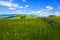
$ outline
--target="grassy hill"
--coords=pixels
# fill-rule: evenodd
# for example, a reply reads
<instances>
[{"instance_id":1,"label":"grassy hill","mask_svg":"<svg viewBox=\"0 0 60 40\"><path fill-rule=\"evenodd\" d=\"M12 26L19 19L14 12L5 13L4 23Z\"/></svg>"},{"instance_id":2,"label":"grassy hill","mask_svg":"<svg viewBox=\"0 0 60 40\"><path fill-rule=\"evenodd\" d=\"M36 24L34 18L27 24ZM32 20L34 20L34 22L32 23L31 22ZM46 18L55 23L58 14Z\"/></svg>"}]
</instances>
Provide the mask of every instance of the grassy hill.
<instances>
[{"instance_id":1,"label":"grassy hill","mask_svg":"<svg viewBox=\"0 0 60 40\"><path fill-rule=\"evenodd\" d=\"M20 19L24 18L22 19L27 18L35 18L39 17L39 16L32 14L5 14L3 15L4 14L0 15L0 19Z\"/></svg>"},{"instance_id":2,"label":"grassy hill","mask_svg":"<svg viewBox=\"0 0 60 40\"><path fill-rule=\"evenodd\" d=\"M16 16L9 19L21 19L24 18L22 19L27 18L35 18L39 17L39 16L32 14L20 14L18 15L14 15Z\"/></svg>"},{"instance_id":3,"label":"grassy hill","mask_svg":"<svg viewBox=\"0 0 60 40\"><path fill-rule=\"evenodd\" d=\"M60 16L55 16L54 19L56 22L60 23Z\"/></svg>"},{"instance_id":4,"label":"grassy hill","mask_svg":"<svg viewBox=\"0 0 60 40\"><path fill-rule=\"evenodd\" d=\"M0 20L0 40L60 40L60 27L56 25L55 27L55 24L53 25L50 24L45 21L41 20L43 19L37 18L32 18L30 19L10 19L4 20Z\"/></svg>"}]
</instances>

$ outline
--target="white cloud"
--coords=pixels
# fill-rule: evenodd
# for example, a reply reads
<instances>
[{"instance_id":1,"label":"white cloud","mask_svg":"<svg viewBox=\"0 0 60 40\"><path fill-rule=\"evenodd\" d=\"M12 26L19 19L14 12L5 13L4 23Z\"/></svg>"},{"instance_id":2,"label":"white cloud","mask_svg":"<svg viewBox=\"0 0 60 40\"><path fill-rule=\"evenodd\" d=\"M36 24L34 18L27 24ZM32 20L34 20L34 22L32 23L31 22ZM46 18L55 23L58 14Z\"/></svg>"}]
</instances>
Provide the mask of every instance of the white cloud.
<instances>
[{"instance_id":1,"label":"white cloud","mask_svg":"<svg viewBox=\"0 0 60 40\"><path fill-rule=\"evenodd\" d=\"M11 2L14 0L9 0Z\"/></svg>"},{"instance_id":2,"label":"white cloud","mask_svg":"<svg viewBox=\"0 0 60 40\"><path fill-rule=\"evenodd\" d=\"M9 1L0 1L0 6L5 6L9 8L10 9L22 8L28 8L30 6L28 5L22 6L16 3L9 2L13 0L11 0Z\"/></svg>"},{"instance_id":3,"label":"white cloud","mask_svg":"<svg viewBox=\"0 0 60 40\"><path fill-rule=\"evenodd\" d=\"M29 5L24 5L26 6L21 6L17 8L29 8Z\"/></svg>"},{"instance_id":4,"label":"white cloud","mask_svg":"<svg viewBox=\"0 0 60 40\"><path fill-rule=\"evenodd\" d=\"M32 11L32 13L37 13L38 14L42 12L40 11Z\"/></svg>"},{"instance_id":5,"label":"white cloud","mask_svg":"<svg viewBox=\"0 0 60 40\"><path fill-rule=\"evenodd\" d=\"M35 15L36 14L40 16L47 16L52 15L50 11L53 10L53 7L50 6L46 6L46 8L41 10L35 11ZM34 11L33 10L33 12L34 12Z\"/></svg>"},{"instance_id":6,"label":"white cloud","mask_svg":"<svg viewBox=\"0 0 60 40\"><path fill-rule=\"evenodd\" d=\"M8 9L14 10L17 8L10 8Z\"/></svg>"},{"instance_id":7,"label":"white cloud","mask_svg":"<svg viewBox=\"0 0 60 40\"><path fill-rule=\"evenodd\" d=\"M46 8L41 10L33 11L31 12L33 13L41 16L45 16L52 15L50 11L53 10L53 7L49 6L46 6Z\"/></svg>"},{"instance_id":8,"label":"white cloud","mask_svg":"<svg viewBox=\"0 0 60 40\"><path fill-rule=\"evenodd\" d=\"M37 11L37 13L41 13L41 11Z\"/></svg>"},{"instance_id":9,"label":"white cloud","mask_svg":"<svg viewBox=\"0 0 60 40\"><path fill-rule=\"evenodd\" d=\"M53 10L53 7L49 6L46 6L46 8L41 10L33 11L31 12L33 13L40 16L48 16L53 14L49 11Z\"/></svg>"},{"instance_id":10,"label":"white cloud","mask_svg":"<svg viewBox=\"0 0 60 40\"><path fill-rule=\"evenodd\" d=\"M20 8L25 8L23 6L19 6L21 7L17 7Z\"/></svg>"},{"instance_id":11,"label":"white cloud","mask_svg":"<svg viewBox=\"0 0 60 40\"><path fill-rule=\"evenodd\" d=\"M54 15L60 16L60 11L56 11L55 13L54 11Z\"/></svg>"},{"instance_id":12,"label":"white cloud","mask_svg":"<svg viewBox=\"0 0 60 40\"><path fill-rule=\"evenodd\" d=\"M51 13L43 10L39 10L37 11L32 11L32 13L37 15L40 16L46 16L51 15Z\"/></svg>"},{"instance_id":13,"label":"white cloud","mask_svg":"<svg viewBox=\"0 0 60 40\"><path fill-rule=\"evenodd\" d=\"M60 10L60 7L57 8Z\"/></svg>"},{"instance_id":14,"label":"white cloud","mask_svg":"<svg viewBox=\"0 0 60 40\"><path fill-rule=\"evenodd\" d=\"M26 0L22 0L24 2L28 2Z\"/></svg>"},{"instance_id":15,"label":"white cloud","mask_svg":"<svg viewBox=\"0 0 60 40\"><path fill-rule=\"evenodd\" d=\"M12 2L14 0L0 0L1 1L7 1Z\"/></svg>"},{"instance_id":16,"label":"white cloud","mask_svg":"<svg viewBox=\"0 0 60 40\"><path fill-rule=\"evenodd\" d=\"M18 14L25 14L26 10L16 10L15 12Z\"/></svg>"},{"instance_id":17,"label":"white cloud","mask_svg":"<svg viewBox=\"0 0 60 40\"><path fill-rule=\"evenodd\" d=\"M49 6L46 6L46 11L50 11L53 10L53 7Z\"/></svg>"},{"instance_id":18,"label":"white cloud","mask_svg":"<svg viewBox=\"0 0 60 40\"><path fill-rule=\"evenodd\" d=\"M0 6L12 7L16 8L19 7L19 4L13 3L6 1L0 1Z\"/></svg>"},{"instance_id":19,"label":"white cloud","mask_svg":"<svg viewBox=\"0 0 60 40\"><path fill-rule=\"evenodd\" d=\"M40 16L46 16L53 15L60 16L60 11L56 11L52 14L51 12L47 12L45 9L45 11L43 10L38 11L40 10L36 11L32 11L32 13L37 15Z\"/></svg>"},{"instance_id":20,"label":"white cloud","mask_svg":"<svg viewBox=\"0 0 60 40\"><path fill-rule=\"evenodd\" d=\"M36 13L36 11L32 11L32 13Z\"/></svg>"},{"instance_id":21,"label":"white cloud","mask_svg":"<svg viewBox=\"0 0 60 40\"><path fill-rule=\"evenodd\" d=\"M28 8L29 6L30 5L25 5L24 8Z\"/></svg>"}]
</instances>

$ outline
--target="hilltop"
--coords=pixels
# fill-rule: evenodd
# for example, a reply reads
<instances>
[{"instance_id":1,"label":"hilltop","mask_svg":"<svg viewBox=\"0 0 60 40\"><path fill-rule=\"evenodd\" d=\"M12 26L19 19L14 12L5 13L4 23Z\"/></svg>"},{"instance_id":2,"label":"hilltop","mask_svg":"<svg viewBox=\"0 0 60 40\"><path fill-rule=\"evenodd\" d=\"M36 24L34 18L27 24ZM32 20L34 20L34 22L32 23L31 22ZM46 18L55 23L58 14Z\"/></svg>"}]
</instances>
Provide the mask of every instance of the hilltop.
<instances>
[{"instance_id":1,"label":"hilltop","mask_svg":"<svg viewBox=\"0 0 60 40\"><path fill-rule=\"evenodd\" d=\"M32 14L3 14L5 15L0 15L0 19L16 19L27 18L35 18L39 17L39 16Z\"/></svg>"},{"instance_id":2,"label":"hilltop","mask_svg":"<svg viewBox=\"0 0 60 40\"><path fill-rule=\"evenodd\" d=\"M0 40L60 40L60 26L59 26L55 24L51 25L48 21L47 23L48 20L44 21L44 19L38 18L29 18L25 19L27 18L24 18L20 19L12 19L4 20L0 20L0 33L1 31L0 35L0 37L1 35Z\"/></svg>"}]
</instances>

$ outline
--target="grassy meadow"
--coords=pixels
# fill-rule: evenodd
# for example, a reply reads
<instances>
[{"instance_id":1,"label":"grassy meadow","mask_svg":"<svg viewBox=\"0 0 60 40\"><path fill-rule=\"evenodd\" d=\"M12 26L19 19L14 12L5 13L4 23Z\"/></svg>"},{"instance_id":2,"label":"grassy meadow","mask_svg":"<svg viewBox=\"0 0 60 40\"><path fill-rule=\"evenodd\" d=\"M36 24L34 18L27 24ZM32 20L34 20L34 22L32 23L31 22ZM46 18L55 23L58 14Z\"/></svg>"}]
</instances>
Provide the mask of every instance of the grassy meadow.
<instances>
[{"instance_id":1,"label":"grassy meadow","mask_svg":"<svg viewBox=\"0 0 60 40\"><path fill-rule=\"evenodd\" d=\"M59 23L60 23L60 16L56 16L55 18L54 16L54 20Z\"/></svg>"},{"instance_id":2,"label":"grassy meadow","mask_svg":"<svg viewBox=\"0 0 60 40\"><path fill-rule=\"evenodd\" d=\"M59 26L55 24L52 25L48 23L47 22L42 20L43 19L37 18L31 18L29 19L10 19L4 20L0 20L0 40L60 40L60 26Z\"/></svg>"}]
</instances>

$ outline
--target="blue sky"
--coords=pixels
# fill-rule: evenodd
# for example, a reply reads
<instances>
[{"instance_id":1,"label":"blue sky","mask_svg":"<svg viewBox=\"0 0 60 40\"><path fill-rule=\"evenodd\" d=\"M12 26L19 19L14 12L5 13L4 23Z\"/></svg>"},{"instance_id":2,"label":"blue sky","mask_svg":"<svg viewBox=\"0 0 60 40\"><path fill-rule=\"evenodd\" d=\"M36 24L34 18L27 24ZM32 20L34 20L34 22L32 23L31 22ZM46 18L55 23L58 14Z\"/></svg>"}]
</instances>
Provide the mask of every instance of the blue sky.
<instances>
[{"instance_id":1,"label":"blue sky","mask_svg":"<svg viewBox=\"0 0 60 40\"><path fill-rule=\"evenodd\" d=\"M0 0L0 14L35 14L41 16L47 16L52 14L57 15L59 16L60 14L60 0Z\"/></svg>"}]
</instances>

